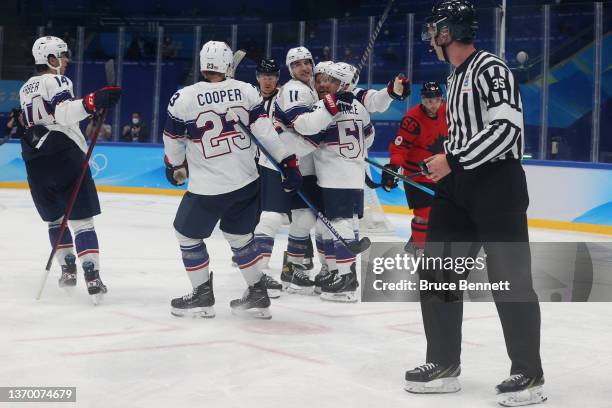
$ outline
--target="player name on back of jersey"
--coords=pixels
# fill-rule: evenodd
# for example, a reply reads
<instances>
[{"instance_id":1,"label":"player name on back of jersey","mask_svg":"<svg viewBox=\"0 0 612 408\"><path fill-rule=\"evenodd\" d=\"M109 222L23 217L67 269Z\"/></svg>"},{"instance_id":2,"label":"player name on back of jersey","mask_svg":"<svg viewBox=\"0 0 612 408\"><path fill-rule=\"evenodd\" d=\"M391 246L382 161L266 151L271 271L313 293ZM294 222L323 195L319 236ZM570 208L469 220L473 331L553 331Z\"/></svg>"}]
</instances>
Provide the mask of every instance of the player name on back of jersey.
<instances>
[{"instance_id":1,"label":"player name on back of jersey","mask_svg":"<svg viewBox=\"0 0 612 408\"><path fill-rule=\"evenodd\" d=\"M338 102L338 107L342 115L346 115L350 114L359 115L359 111L357 106L356 104L352 104L350 105L346 103L340 102L339 104Z\"/></svg>"},{"instance_id":2,"label":"player name on back of jersey","mask_svg":"<svg viewBox=\"0 0 612 408\"><path fill-rule=\"evenodd\" d=\"M36 82L32 82L24 86L21 90L21 92L25 95L27 95L31 93L38 92L40 83L40 81L34 81Z\"/></svg>"},{"instance_id":3,"label":"player name on back of jersey","mask_svg":"<svg viewBox=\"0 0 612 408\"><path fill-rule=\"evenodd\" d=\"M240 89L233 88L231 89L213 90L197 94L197 98L199 106L203 106L215 103L215 104L228 102L243 101L242 95Z\"/></svg>"}]
</instances>

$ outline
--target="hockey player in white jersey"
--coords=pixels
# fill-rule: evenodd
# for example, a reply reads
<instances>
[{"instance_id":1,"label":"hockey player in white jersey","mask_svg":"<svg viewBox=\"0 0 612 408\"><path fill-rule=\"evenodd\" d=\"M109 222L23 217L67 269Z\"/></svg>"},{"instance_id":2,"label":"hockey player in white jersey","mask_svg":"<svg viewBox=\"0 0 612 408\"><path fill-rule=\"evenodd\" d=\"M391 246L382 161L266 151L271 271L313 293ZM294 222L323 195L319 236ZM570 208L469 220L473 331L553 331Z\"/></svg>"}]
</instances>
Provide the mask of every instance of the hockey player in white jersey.
<instances>
[{"instance_id":1,"label":"hockey player in white jersey","mask_svg":"<svg viewBox=\"0 0 612 408\"><path fill-rule=\"evenodd\" d=\"M287 251L287 262L281 273L281 282L291 292L310 294L314 289L314 284L302 266L310 235L310 231L315 223L315 215L299 197L288 197L279 186L280 178L273 166L263 156L260 162L262 169L262 210L261 218L256 230L258 246L262 255L267 260L271 254L275 236L283 220L284 214L291 213ZM281 89L276 100L274 118L277 129L282 132L296 132L309 135L315 134L325 127L331 118L325 117L322 122L312 119L312 106L318 99L316 93L312 88L313 61L311 53L304 47L297 47L289 50L286 59L286 64L292 78ZM298 152L300 167L303 177L302 191L312 201L318 197L312 157L300 144L306 145L303 140L284 137L281 132L281 140L289 144L288 149ZM337 96L341 98L355 96L346 94ZM301 155L299 150L304 150L307 154ZM330 101L335 100L332 95Z\"/></svg>"},{"instance_id":2,"label":"hockey player in white jersey","mask_svg":"<svg viewBox=\"0 0 612 408\"><path fill-rule=\"evenodd\" d=\"M364 179L363 174L364 158L369 147L373 142L374 130L367 110L356 98L349 103L341 102L337 104L337 111L330 125L325 130L314 136L302 136L312 144L318 186L320 187L323 212L343 238L350 243L358 238L358 224L354 225L354 216L361 217L363 213L363 195ZM321 283L321 299L330 301L351 302L357 301L357 292L358 283L356 271L356 257L338 239L333 237L326 228L323 232L323 240L333 242L337 270L331 273L331 278ZM345 91L350 88L353 72L346 63L336 63L326 68L326 73L331 77L330 94L313 106L315 111L326 109L324 102L331 94Z\"/></svg>"},{"instance_id":3,"label":"hockey player in white jersey","mask_svg":"<svg viewBox=\"0 0 612 408\"><path fill-rule=\"evenodd\" d=\"M166 175L171 183L178 185L189 179L188 189L181 202L174 221L175 232L180 245L184 266L193 287L193 293L171 300L172 314L180 316L214 317L214 300L212 272L209 272L209 257L204 240L210 236L216 224L220 221L220 228L232 249L233 257L248 285L244 297L229 302L233 314L270 319L269 307L270 303L259 262L260 258L253 237L259 204L259 180L255 161L256 145L247 137L236 131L234 122L225 116L230 107L261 141L283 168L282 188L294 192L302 182L295 155L289 154L282 143L278 143L277 134L264 110L262 98L252 85L225 77L232 62L232 52L224 42L209 41L201 48L200 65L205 81L183 88L171 97L168 107L168 115L163 134L165 149Z\"/></svg>"},{"instance_id":4,"label":"hockey player in white jersey","mask_svg":"<svg viewBox=\"0 0 612 408\"><path fill-rule=\"evenodd\" d=\"M290 206L292 219L289 232L289 240L287 250L287 261L281 273L281 281L291 292L310 294L315 290L321 274L312 282L302 265L310 239L310 231L315 224L316 218L300 198L295 197L291 201L284 199L280 189L275 186L265 189L262 217L256 231L256 236L264 255L269 257L272 251L274 239L282 220L282 215ZM308 126L308 113L318 97L312 88L312 73L313 61L310 52L304 47L298 47L290 50L287 55L286 64L293 79L288 82L282 87L277 100L275 111L275 120L279 129L304 134L312 134L317 131L316 126ZM406 79L395 79L394 86L384 91L369 91L360 94L371 111L385 111L393 99L402 99L409 91ZM316 203L319 197L312 157L308 150L298 144L292 146L300 154L300 168L304 177L304 189L307 196ZM350 95L346 91L352 90L358 79L356 70L353 66L351 84L345 91L338 93L338 97L349 102L358 94ZM274 179L278 180L278 175L274 176L270 165L270 175L264 178L263 186L273 186ZM292 138L281 138L289 143L295 143ZM321 223L316 230L321 231L323 227ZM265 200L273 204L267 207ZM322 252L320 244L318 252ZM397 89L397 94L392 93ZM266 165L265 161L261 164Z\"/></svg>"},{"instance_id":5,"label":"hockey player in white jersey","mask_svg":"<svg viewBox=\"0 0 612 408\"><path fill-rule=\"evenodd\" d=\"M336 66L342 68L352 79L346 89L352 92L366 108L368 112L383 112L387 110L393 100L401 101L411 94L408 80L401 75L397 75L384 89L380 90L355 88L359 78L356 67L340 61ZM337 272L334 243L330 238L324 240L325 225L317 219L316 230L316 240L321 269L314 279L314 289L316 293L321 293L321 287L331 281ZM320 100L336 88L328 71L328 69L336 64L332 61L322 61L315 66L315 87Z\"/></svg>"},{"instance_id":6,"label":"hockey player in white jersey","mask_svg":"<svg viewBox=\"0 0 612 408\"><path fill-rule=\"evenodd\" d=\"M91 115L115 105L122 93L119 87L105 87L89 94L84 99L74 99L72 81L64 75L70 60L70 53L67 45L61 38L45 36L35 40L32 51L35 62L37 74L29 79L20 89L20 102L28 128L21 142L23 158L25 162L31 194L38 213L48 225L49 238L52 246L56 243L63 218L73 188L80 175L87 148L86 141L79 127L79 122ZM95 303L99 302L107 289L100 279L99 247L93 217L101 212L98 198L91 172L87 169L65 231L57 249L56 258L62 269L59 286L70 290L76 286L77 276L76 258L73 248L76 244L76 254L81 262L88 291Z\"/></svg>"}]
</instances>

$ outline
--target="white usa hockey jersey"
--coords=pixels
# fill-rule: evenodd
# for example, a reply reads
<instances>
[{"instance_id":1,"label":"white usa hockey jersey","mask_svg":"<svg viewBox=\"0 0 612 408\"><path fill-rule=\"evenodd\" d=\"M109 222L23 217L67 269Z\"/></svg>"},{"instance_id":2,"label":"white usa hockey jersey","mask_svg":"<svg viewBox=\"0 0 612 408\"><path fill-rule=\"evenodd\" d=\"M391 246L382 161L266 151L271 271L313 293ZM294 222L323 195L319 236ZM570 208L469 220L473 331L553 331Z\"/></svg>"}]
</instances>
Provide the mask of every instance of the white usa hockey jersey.
<instances>
[{"instance_id":1,"label":"white usa hockey jersey","mask_svg":"<svg viewBox=\"0 0 612 408\"><path fill-rule=\"evenodd\" d=\"M342 111L334 117L329 127L316 135L304 137L315 149L313 154L318 186L327 188L364 189L364 158L374 139L374 129L370 121L370 116L367 109L356 99L349 109ZM322 100L315 105L315 110L325 110Z\"/></svg>"},{"instance_id":2,"label":"white usa hockey jersey","mask_svg":"<svg viewBox=\"0 0 612 408\"><path fill-rule=\"evenodd\" d=\"M288 149L298 154L300 170L303 176L315 175L313 158L310 153L311 149L300 136L314 135L327 127L332 120L332 116L325 110L313 110L313 106L318 100L316 92L303 82L296 80L290 80L281 88L276 101L274 113L275 124L280 132L281 141L286 144Z\"/></svg>"},{"instance_id":3,"label":"white usa hockey jersey","mask_svg":"<svg viewBox=\"0 0 612 408\"><path fill-rule=\"evenodd\" d=\"M62 75L44 74L30 78L20 89L20 104L28 126L37 125L44 125L51 131L58 131L69 137L83 152L87 152L87 144L78 124L89 115L84 108L81 99L74 101L73 86L71 80L67 77ZM52 134L40 139L35 147L40 148Z\"/></svg>"},{"instance_id":4,"label":"white usa hockey jersey","mask_svg":"<svg viewBox=\"0 0 612 408\"><path fill-rule=\"evenodd\" d=\"M163 133L165 153L171 165L181 165L186 158L189 169L189 181L188 190L193 193L203 195L217 195L237 190L256 180L258 176L255 159L257 148L250 138L237 131L234 123L225 116L229 107L238 115L242 123L249 126L252 132L278 162L282 161L288 154L282 143L278 143L278 136L264 109L263 101L256 88L247 83L231 79L215 83L202 82L186 87L175 93L168 104L166 124Z\"/></svg>"},{"instance_id":5,"label":"white usa hockey jersey","mask_svg":"<svg viewBox=\"0 0 612 408\"><path fill-rule=\"evenodd\" d=\"M379 90L370 89L366 90L361 88L354 88L353 93L358 99L361 104L366 108L368 112L372 113L377 112L385 112L389 107L393 99L388 93L386 88Z\"/></svg>"}]
</instances>

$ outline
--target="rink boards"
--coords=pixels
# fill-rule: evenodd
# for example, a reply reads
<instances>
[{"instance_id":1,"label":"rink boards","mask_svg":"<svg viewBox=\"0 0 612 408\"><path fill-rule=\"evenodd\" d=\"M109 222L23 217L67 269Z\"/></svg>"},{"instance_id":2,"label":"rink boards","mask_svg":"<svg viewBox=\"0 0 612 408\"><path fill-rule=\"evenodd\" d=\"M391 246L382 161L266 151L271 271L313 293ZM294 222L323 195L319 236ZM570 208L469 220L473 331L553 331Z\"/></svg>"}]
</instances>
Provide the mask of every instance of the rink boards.
<instances>
[{"instance_id":1,"label":"rink boards","mask_svg":"<svg viewBox=\"0 0 612 408\"><path fill-rule=\"evenodd\" d=\"M524 162L529 187L530 203L528 214L531 226L597 233L612 234L612 165L568 162L530 160ZM100 191L174 195L181 195L184 188L172 187L164 178L163 151L162 145L121 143L98 143L90 161L90 168ZM0 187L27 188L27 179L24 163L20 155L20 145L13 140L0 147ZM381 189L377 190L378 196L386 212L408 213L402 185L388 194ZM383 164L388 161L385 153L371 153L371 157ZM374 180L380 179L380 170L371 167Z\"/></svg>"}]
</instances>

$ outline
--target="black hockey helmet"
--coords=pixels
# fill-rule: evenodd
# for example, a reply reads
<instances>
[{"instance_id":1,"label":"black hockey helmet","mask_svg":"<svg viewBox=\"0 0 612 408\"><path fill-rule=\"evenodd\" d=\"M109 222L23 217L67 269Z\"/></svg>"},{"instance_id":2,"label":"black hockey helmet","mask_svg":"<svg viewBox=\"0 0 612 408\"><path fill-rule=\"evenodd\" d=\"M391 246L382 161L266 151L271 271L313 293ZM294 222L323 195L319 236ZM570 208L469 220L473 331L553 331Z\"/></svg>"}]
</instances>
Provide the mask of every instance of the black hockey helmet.
<instances>
[{"instance_id":1,"label":"black hockey helmet","mask_svg":"<svg viewBox=\"0 0 612 408\"><path fill-rule=\"evenodd\" d=\"M421 97L428 98L442 97L442 92L439 86L436 82L427 82L422 85L421 92Z\"/></svg>"},{"instance_id":2,"label":"black hockey helmet","mask_svg":"<svg viewBox=\"0 0 612 408\"><path fill-rule=\"evenodd\" d=\"M257 64L256 71L257 74L268 74L280 76L280 68L276 62L276 60L272 58L268 59L264 58Z\"/></svg>"},{"instance_id":3,"label":"black hockey helmet","mask_svg":"<svg viewBox=\"0 0 612 408\"><path fill-rule=\"evenodd\" d=\"M430 41L432 36L437 36L444 27L448 28L451 34L452 40L462 42L469 43L473 42L478 27L478 23L475 9L472 3L467 0L444 0L435 4L428 18L427 17L423 26L422 37L423 41Z\"/></svg>"}]
</instances>

